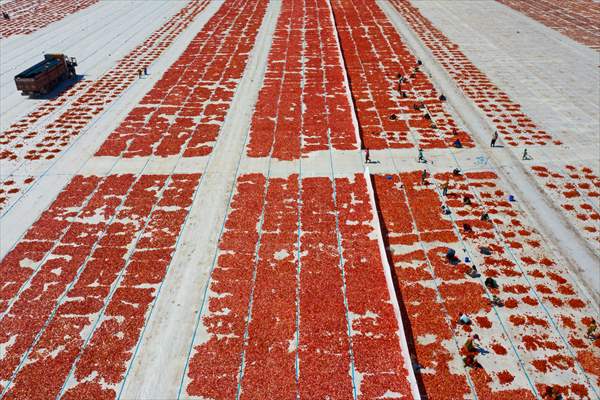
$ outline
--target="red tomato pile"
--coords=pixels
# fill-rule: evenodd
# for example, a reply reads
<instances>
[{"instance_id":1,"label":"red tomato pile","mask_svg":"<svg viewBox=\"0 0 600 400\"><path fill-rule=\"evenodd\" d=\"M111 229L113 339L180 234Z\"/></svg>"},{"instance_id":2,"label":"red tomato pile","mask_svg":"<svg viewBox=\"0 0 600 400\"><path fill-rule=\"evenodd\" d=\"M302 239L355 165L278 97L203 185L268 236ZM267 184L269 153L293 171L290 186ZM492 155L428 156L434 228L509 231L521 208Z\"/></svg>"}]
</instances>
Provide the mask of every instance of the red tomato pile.
<instances>
[{"instance_id":1,"label":"red tomato pile","mask_svg":"<svg viewBox=\"0 0 600 400\"><path fill-rule=\"evenodd\" d=\"M8 179L0 183L0 211L4 209L9 204L9 200L14 199L16 194L20 192L22 187L26 186L32 183L35 178L31 176L10 176Z\"/></svg>"}]
</instances>

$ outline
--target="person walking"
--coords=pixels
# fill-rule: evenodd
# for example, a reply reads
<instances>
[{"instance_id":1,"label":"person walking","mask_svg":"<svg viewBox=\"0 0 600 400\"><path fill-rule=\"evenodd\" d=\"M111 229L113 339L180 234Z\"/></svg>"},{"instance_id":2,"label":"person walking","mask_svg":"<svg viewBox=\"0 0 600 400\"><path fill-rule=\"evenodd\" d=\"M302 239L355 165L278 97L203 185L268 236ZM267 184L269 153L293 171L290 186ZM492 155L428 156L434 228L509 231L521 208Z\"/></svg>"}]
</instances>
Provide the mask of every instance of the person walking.
<instances>
[{"instance_id":1,"label":"person walking","mask_svg":"<svg viewBox=\"0 0 600 400\"><path fill-rule=\"evenodd\" d=\"M477 334L475 334L470 337L467 340L463 346L467 353L473 353L477 354L478 353L477 346L477 340L481 340Z\"/></svg>"},{"instance_id":2,"label":"person walking","mask_svg":"<svg viewBox=\"0 0 600 400\"><path fill-rule=\"evenodd\" d=\"M418 151L418 162L421 163L427 163L426 159L425 158L423 153L423 149L421 148L419 148Z\"/></svg>"},{"instance_id":3,"label":"person walking","mask_svg":"<svg viewBox=\"0 0 600 400\"><path fill-rule=\"evenodd\" d=\"M445 180L447 181L442 185L442 192L443 196L447 196L448 192L449 184L449 180Z\"/></svg>"},{"instance_id":4,"label":"person walking","mask_svg":"<svg viewBox=\"0 0 600 400\"><path fill-rule=\"evenodd\" d=\"M427 172L424 168L421 174L421 184L424 185L426 184Z\"/></svg>"},{"instance_id":5,"label":"person walking","mask_svg":"<svg viewBox=\"0 0 600 400\"><path fill-rule=\"evenodd\" d=\"M404 78L400 73L398 76L398 92L402 92L402 83L404 82Z\"/></svg>"},{"instance_id":6,"label":"person walking","mask_svg":"<svg viewBox=\"0 0 600 400\"><path fill-rule=\"evenodd\" d=\"M495 131L493 136L491 140L491 147L495 147L497 139L498 139L498 135L497 131Z\"/></svg>"},{"instance_id":7,"label":"person walking","mask_svg":"<svg viewBox=\"0 0 600 400\"><path fill-rule=\"evenodd\" d=\"M586 334L588 338L594 340L596 339L596 335L597 325L595 319L592 318L592 320L589 326L588 326Z\"/></svg>"},{"instance_id":8,"label":"person walking","mask_svg":"<svg viewBox=\"0 0 600 400\"><path fill-rule=\"evenodd\" d=\"M365 154L365 163L369 164L370 162L371 164L370 154L370 150L367 148L366 147Z\"/></svg>"}]
</instances>

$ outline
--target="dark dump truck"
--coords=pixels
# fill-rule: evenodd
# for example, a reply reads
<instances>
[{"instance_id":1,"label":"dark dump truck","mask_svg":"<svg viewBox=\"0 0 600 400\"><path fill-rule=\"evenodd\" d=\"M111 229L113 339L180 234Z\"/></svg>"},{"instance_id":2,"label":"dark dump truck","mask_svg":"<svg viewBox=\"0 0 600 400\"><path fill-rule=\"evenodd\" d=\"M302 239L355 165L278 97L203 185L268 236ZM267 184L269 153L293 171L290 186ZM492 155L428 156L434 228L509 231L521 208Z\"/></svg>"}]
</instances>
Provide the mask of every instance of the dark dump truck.
<instances>
[{"instance_id":1,"label":"dark dump truck","mask_svg":"<svg viewBox=\"0 0 600 400\"><path fill-rule=\"evenodd\" d=\"M77 64L76 58L68 57L63 54L44 54L44 60L36 64L15 76L16 89L22 91L23 95L41 95L49 93L56 85L65 80L74 77L76 73L75 68Z\"/></svg>"}]
</instances>

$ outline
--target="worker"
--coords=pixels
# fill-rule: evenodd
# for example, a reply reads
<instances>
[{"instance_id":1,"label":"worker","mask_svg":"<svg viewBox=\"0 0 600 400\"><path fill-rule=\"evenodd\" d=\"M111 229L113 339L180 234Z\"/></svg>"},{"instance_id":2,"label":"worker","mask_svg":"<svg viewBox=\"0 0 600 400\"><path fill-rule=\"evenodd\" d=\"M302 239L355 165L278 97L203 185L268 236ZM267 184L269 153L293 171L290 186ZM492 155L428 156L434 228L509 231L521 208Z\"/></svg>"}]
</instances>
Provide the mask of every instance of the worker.
<instances>
[{"instance_id":1,"label":"worker","mask_svg":"<svg viewBox=\"0 0 600 400\"><path fill-rule=\"evenodd\" d=\"M491 140L491 147L495 147L496 142L498 138L498 134L497 131L495 131L493 136Z\"/></svg>"},{"instance_id":2,"label":"worker","mask_svg":"<svg viewBox=\"0 0 600 400\"><path fill-rule=\"evenodd\" d=\"M456 256L456 252L454 249L450 248L449 247L446 254L446 258L450 264L455 265L457 265L460 261L460 259Z\"/></svg>"},{"instance_id":3,"label":"worker","mask_svg":"<svg viewBox=\"0 0 600 400\"><path fill-rule=\"evenodd\" d=\"M472 233L473 231L473 229L471 225L467 223L463 223L463 229L465 233Z\"/></svg>"},{"instance_id":4,"label":"worker","mask_svg":"<svg viewBox=\"0 0 600 400\"><path fill-rule=\"evenodd\" d=\"M6 12L2 12L2 15L4 19L9 20L10 20L10 17L8 13Z\"/></svg>"},{"instance_id":5,"label":"worker","mask_svg":"<svg viewBox=\"0 0 600 400\"><path fill-rule=\"evenodd\" d=\"M144 75L148 75L147 68L148 67L144 67L143 69Z\"/></svg>"},{"instance_id":6,"label":"worker","mask_svg":"<svg viewBox=\"0 0 600 400\"><path fill-rule=\"evenodd\" d=\"M469 195L464 195L463 197L463 201L465 205L471 205L472 203L471 204L471 199Z\"/></svg>"},{"instance_id":7,"label":"worker","mask_svg":"<svg viewBox=\"0 0 600 400\"><path fill-rule=\"evenodd\" d=\"M442 214L445 215L449 215L451 214L451 210L445 205L442 205Z\"/></svg>"},{"instance_id":8,"label":"worker","mask_svg":"<svg viewBox=\"0 0 600 400\"><path fill-rule=\"evenodd\" d=\"M483 368L480 366L482 365L478 363L475 357L475 354L469 354L464 357L463 356L463 360L465 367L476 368Z\"/></svg>"},{"instance_id":9,"label":"worker","mask_svg":"<svg viewBox=\"0 0 600 400\"><path fill-rule=\"evenodd\" d=\"M483 221L489 221L490 219L489 215L486 210L486 212L483 213L480 218L482 222Z\"/></svg>"},{"instance_id":10,"label":"worker","mask_svg":"<svg viewBox=\"0 0 600 400\"><path fill-rule=\"evenodd\" d=\"M421 60L417 60L417 66L421 66L422 64Z\"/></svg>"},{"instance_id":11,"label":"worker","mask_svg":"<svg viewBox=\"0 0 600 400\"><path fill-rule=\"evenodd\" d=\"M474 265L472 265L471 269L466 274L472 278L476 278L480 276L480 274L479 274L476 266Z\"/></svg>"},{"instance_id":12,"label":"worker","mask_svg":"<svg viewBox=\"0 0 600 400\"><path fill-rule=\"evenodd\" d=\"M419 163L424 162L422 163L427 163L426 159L425 158L423 153L423 149L421 148L419 148L418 151L418 161Z\"/></svg>"},{"instance_id":13,"label":"worker","mask_svg":"<svg viewBox=\"0 0 600 400\"><path fill-rule=\"evenodd\" d=\"M446 97L442 94L439 96L439 100L443 102L444 101L446 101Z\"/></svg>"},{"instance_id":14,"label":"worker","mask_svg":"<svg viewBox=\"0 0 600 400\"><path fill-rule=\"evenodd\" d=\"M532 158L528 153L527 149L524 149L523 155L522 156L522 160L531 160Z\"/></svg>"},{"instance_id":15,"label":"worker","mask_svg":"<svg viewBox=\"0 0 600 400\"><path fill-rule=\"evenodd\" d=\"M471 325L472 321L471 320L464 312L460 312L459 315L458 320L458 324L463 325Z\"/></svg>"},{"instance_id":16,"label":"worker","mask_svg":"<svg viewBox=\"0 0 600 400\"><path fill-rule=\"evenodd\" d=\"M492 295L491 304L494 306L499 307L503 307L504 305L503 301L496 295Z\"/></svg>"},{"instance_id":17,"label":"worker","mask_svg":"<svg viewBox=\"0 0 600 400\"><path fill-rule=\"evenodd\" d=\"M365 163L371 163L370 154L370 150L367 148L366 147L365 154Z\"/></svg>"},{"instance_id":18,"label":"worker","mask_svg":"<svg viewBox=\"0 0 600 400\"><path fill-rule=\"evenodd\" d=\"M398 92L402 92L401 87L401 86L404 81L404 77L400 74L398 74Z\"/></svg>"},{"instance_id":19,"label":"worker","mask_svg":"<svg viewBox=\"0 0 600 400\"><path fill-rule=\"evenodd\" d=\"M424 169L421 174L421 184L424 185L426 184L427 173L428 172Z\"/></svg>"},{"instance_id":20,"label":"worker","mask_svg":"<svg viewBox=\"0 0 600 400\"><path fill-rule=\"evenodd\" d=\"M546 386L546 390L544 391L542 399L546 400L558 400L562 399L562 396L557 388L550 386Z\"/></svg>"},{"instance_id":21,"label":"worker","mask_svg":"<svg viewBox=\"0 0 600 400\"><path fill-rule=\"evenodd\" d=\"M456 139L453 143L453 147L457 148L461 148L463 147L461 142L460 139Z\"/></svg>"},{"instance_id":22,"label":"worker","mask_svg":"<svg viewBox=\"0 0 600 400\"><path fill-rule=\"evenodd\" d=\"M491 289L498 289L499 287L499 286L496 280L491 277L488 277L484 282L485 286Z\"/></svg>"},{"instance_id":23,"label":"worker","mask_svg":"<svg viewBox=\"0 0 600 400\"><path fill-rule=\"evenodd\" d=\"M446 180L444 184L442 186L442 192L443 196L447 196L448 192L449 184L449 180Z\"/></svg>"},{"instance_id":24,"label":"worker","mask_svg":"<svg viewBox=\"0 0 600 400\"><path fill-rule=\"evenodd\" d=\"M456 251L454 249L450 248L448 248L446 255L447 259L453 260L452 259L456 258Z\"/></svg>"},{"instance_id":25,"label":"worker","mask_svg":"<svg viewBox=\"0 0 600 400\"><path fill-rule=\"evenodd\" d=\"M426 112L423 116L423 118L427 120L431 120L431 118L430 114Z\"/></svg>"},{"instance_id":26,"label":"worker","mask_svg":"<svg viewBox=\"0 0 600 400\"><path fill-rule=\"evenodd\" d=\"M397 118L396 114L391 114L389 118L389 119L393 121L397 120L398 116Z\"/></svg>"},{"instance_id":27,"label":"worker","mask_svg":"<svg viewBox=\"0 0 600 400\"><path fill-rule=\"evenodd\" d=\"M592 321L590 324L587 329L587 337L593 340L597 339L596 338L596 334L597 326L595 319L592 319Z\"/></svg>"},{"instance_id":28,"label":"worker","mask_svg":"<svg viewBox=\"0 0 600 400\"><path fill-rule=\"evenodd\" d=\"M477 346L478 346L476 341L480 339L477 333L469 337L463 346L467 353L473 353L477 354L478 353Z\"/></svg>"},{"instance_id":29,"label":"worker","mask_svg":"<svg viewBox=\"0 0 600 400\"><path fill-rule=\"evenodd\" d=\"M461 174L461 173L459 168L455 168L452 172L453 175L456 176L460 176Z\"/></svg>"}]
</instances>

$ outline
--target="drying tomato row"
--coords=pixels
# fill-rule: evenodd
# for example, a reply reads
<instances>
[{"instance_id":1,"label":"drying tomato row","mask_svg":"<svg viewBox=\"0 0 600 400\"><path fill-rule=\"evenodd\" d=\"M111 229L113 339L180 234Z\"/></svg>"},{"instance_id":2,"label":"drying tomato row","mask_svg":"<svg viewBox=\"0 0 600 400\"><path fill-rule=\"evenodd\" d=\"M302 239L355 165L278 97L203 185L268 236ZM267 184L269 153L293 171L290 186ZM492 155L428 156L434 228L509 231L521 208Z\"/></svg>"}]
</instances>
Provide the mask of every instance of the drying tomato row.
<instances>
[{"instance_id":1,"label":"drying tomato row","mask_svg":"<svg viewBox=\"0 0 600 400\"><path fill-rule=\"evenodd\" d=\"M492 122L500 136L511 146L526 145L543 145L548 143L552 138L549 134L541 129L526 115L522 111L520 105L516 103L503 91L499 88L465 56L465 54L425 17L420 13L419 9L411 4L410 0L393 0L391 3L404 18L419 38L431 51L436 59L447 71L464 94L474 102L487 116ZM559 141L553 142L560 145Z\"/></svg>"},{"instance_id":2,"label":"drying tomato row","mask_svg":"<svg viewBox=\"0 0 600 400\"><path fill-rule=\"evenodd\" d=\"M414 71L418 61L407 48L398 33L375 2L342 2L338 0L332 3L343 54L357 113L363 146L370 149L422 147L427 148L446 148L459 138L464 147L471 147L475 144L466 133L458 127L443 103L428 76L421 71ZM398 84L399 75L405 78L401 85L401 90L404 96L400 95Z\"/></svg>"},{"instance_id":3,"label":"drying tomato row","mask_svg":"<svg viewBox=\"0 0 600 400\"><path fill-rule=\"evenodd\" d=\"M254 157L263 157L272 153L273 157L286 160L298 159L301 154L328 149L330 144L336 149L345 150L356 148L355 129L352 120L350 101L347 95L343 69L341 63L340 53L328 3L322 0L295 1L283 2L275 32L266 73L256 106L251 125L248 155Z\"/></svg>"},{"instance_id":4,"label":"drying tomato row","mask_svg":"<svg viewBox=\"0 0 600 400\"><path fill-rule=\"evenodd\" d=\"M287 178L269 179L269 189L267 193L257 262L252 305L252 317L248 325L248 341L245 347L245 360L241 388L244 398L258 398L267 397L277 399L295 398L297 393L295 369L296 327L296 301L298 221L298 175L293 175Z\"/></svg>"},{"instance_id":5,"label":"drying tomato row","mask_svg":"<svg viewBox=\"0 0 600 400\"><path fill-rule=\"evenodd\" d=\"M76 176L50 207L30 229L23 240L3 259L3 264L19 274L19 280L7 282L13 297L2 302L4 313L0 322L0 341L8 344L0 361L3 379L12 382L6 395L10 398L55 397L73 369L76 380L66 387L71 398L85 398L90 386L113 397L122 378L145 321L148 309L165 274L199 180L197 175L141 175L111 175L103 178ZM24 356L27 362L18 366ZM33 260L29 248L34 248ZM76 383L85 380L85 385Z\"/></svg>"},{"instance_id":6,"label":"drying tomato row","mask_svg":"<svg viewBox=\"0 0 600 400\"><path fill-rule=\"evenodd\" d=\"M600 8L592 1L570 0L562 1L558 4L552 1L544 0L540 0L533 2L525 2L517 0L496 0L501 3L510 7L565 35L578 42L597 50L600 50L600 34L597 25L594 21L600 20Z\"/></svg>"},{"instance_id":7,"label":"drying tomato row","mask_svg":"<svg viewBox=\"0 0 600 400\"><path fill-rule=\"evenodd\" d=\"M190 360L188 373L189 383L186 389L188 395L212 398L234 398L236 393L247 314L252 282L256 246L259 239L258 226L262 211L266 181L265 177L259 174L249 174L239 178L219 246L219 253L216 266L211 274L210 294L207 310L203 310L202 323L209 337L203 344L196 346Z\"/></svg>"},{"instance_id":8,"label":"drying tomato row","mask_svg":"<svg viewBox=\"0 0 600 400\"><path fill-rule=\"evenodd\" d=\"M78 97L87 89L92 85L93 81L82 80L75 83L67 90L61 93L56 97L45 102L17 122L11 124L9 128L3 132L2 138L0 138L0 144L6 147L0 153L0 159L14 161L20 158L14 147L21 148L27 141L37 137L38 133L35 129L39 121L41 124L44 119L60 109L64 105L69 101Z\"/></svg>"},{"instance_id":9,"label":"drying tomato row","mask_svg":"<svg viewBox=\"0 0 600 400\"><path fill-rule=\"evenodd\" d=\"M388 287L381 267L382 263L379 246L374 238L373 215L374 205L371 205L367 183L363 175L355 175L354 179L342 178L336 179L336 198L341 239L342 255L344 260L347 307L351 317L351 335L355 370L362 378L358 387L361 399L381 398L390 393L395 393L404 398L412 398L411 389L407 379L408 373L405 367L409 365L409 360L404 360L401 350L404 345L398 338L398 322L394 314L394 310L390 303Z\"/></svg>"},{"instance_id":10,"label":"drying tomato row","mask_svg":"<svg viewBox=\"0 0 600 400\"><path fill-rule=\"evenodd\" d=\"M532 166L533 173L536 179L545 192L555 201L561 205L562 211L583 236L589 241L592 246L597 246L600 241L600 215L598 211L600 207L600 180L590 167L565 165L563 169L551 165L547 166Z\"/></svg>"},{"instance_id":11,"label":"drying tomato row","mask_svg":"<svg viewBox=\"0 0 600 400\"><path fill-rule=\"evenodd\" d=\"M235 91L242 76L268 3L261 1L244 2L239 0L223 4L194 38L182 54L140 102L140 106L133 110L101 146L96 155L103 156L139 157L152 155L165 157L182 154L186 157L204 156L210 154L229 109Z\"/></svg>"},{"instance_id":12,"label":"drying tomato row","mask_svg":"<svg viewBox=\"0 0 600 400\"><path fill-rule=\"evenodd\" d=\"M6 12L10 16L10 20L2 20L0 27L0 38L6 38L16 35L26 35L36 31L67 16L96 4L99 0L47 0L43 2L36 3L26 0L18 0L4 3L0 8L0 12Z\"/></svg>"}]
</instances>

